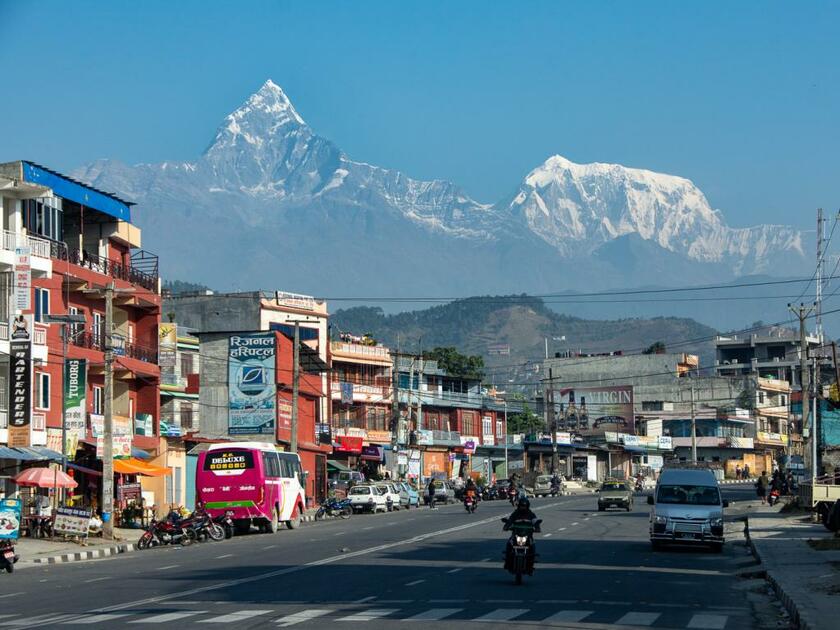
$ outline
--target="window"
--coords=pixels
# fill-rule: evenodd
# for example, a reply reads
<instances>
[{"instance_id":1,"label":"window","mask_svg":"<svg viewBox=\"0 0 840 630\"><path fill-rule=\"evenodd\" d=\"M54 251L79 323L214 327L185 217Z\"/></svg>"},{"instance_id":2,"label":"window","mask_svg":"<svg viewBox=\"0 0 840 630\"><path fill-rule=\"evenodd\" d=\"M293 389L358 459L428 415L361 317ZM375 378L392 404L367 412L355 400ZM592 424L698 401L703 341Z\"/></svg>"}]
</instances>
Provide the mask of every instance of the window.
<instances>
[{"instance_id":1,"label":"window","mask_svg":"<svg viewBox=\"0 0 840 630\"><path fill-rule=\"evenodd\" d=\"M135 401L133 398L129 398L129 418L133 419L135 416Z\"/></svg>"},{"instance_id":2,"label":"window","mask_svg":"<svg viewBox=\"0 0 840 630\"><path fill-rule=\"evenodd\" d=\"M36 373L36 407L42 409L48 410L50 407L50 375L47 373Z\"/></svg>"},{"instance_id":3,"label":"window","mask_svg":"<svg viewBox=\"0 0 840 630\"><path fill-rule=\"evenodd\" d=\"M93 398L92 413L98 415L103 415L103 388L99 386L93 386Z\"/></svg>"},{"instance_id":4,"label":"window","mask_svg":"<svg viewBox=\"0 0 840 630\"><path fill-rule=\"evenodd\" d=\"M489 416L483 416L482 421L482 425L483 435L493 435L492 418Z\"/></svg>"},{"instance_id":5,"label":"window","mask_svg":"<svg viewBox=\"0 0 840 630\"><path fill-rule=\"evenodd\" d=\"M68 326L70 335L72 335L71 339L74 339L83 329L83 324L75 323ZM79 308L71 305L68 309L68 313L71 315L79 315L80 313Z\"/></svg>"},{"instance_id":6,"label":"window","mask_svg":"<svg viewBox=\"0 0 840 630\"><path fill-rule=\"evenodd\" d=\"M103 347L103 314L94 311L93 316L93 324L92 333L93 345L97 347Z\"/></svg>"},{"instance_id":7,"label":"window","mask_svg":"<svg viewBox=\"0 0 840 630\"><path fill-rule=\"evenodd\" d=\"M194 429L193 420L193 404L189 402L180 401L180 427L187 429Z\"/></svg>"},{"instance_id":8,"label":"window","mask_svg":"<svg viewBox=\"0 0 840 630\"><path fill-rule=\"evenodd\" d=\"M761 391L759 391L758 394L758 399L759 404L764 404L765 400L765 393Z\"/></svg>"},{"instance_id":9,"label":"window","mask_svg":"<svg viewBox=\"0 0 840 630\"><path fill-rule=\"evenodd\" d=\"M267 477L275 477L273 478L281 477L281 468L279 459L276 452L262 451L264 474Z\"/></svg>"},{"instance_id":10,"label":"window","mask_svg":"<svg viewBox=\"0 0 840 630\"><path fill-rule=\"evenodd\" d=\"M51 197L51 198L23 200L22 205L24 226L30 233L48 238L57 241L63 240L62 235L63 222L62 201L60 197Z\"/></svg>"},{"instance_id":11,"label":"window","mask_svg":"<svg viewBox=\"0 0 840 630\"><path fill-rule=\"evenodd\" d=\"M180 373L183 378L187 378L189 375L194 374L194 354L186 352L180 352Z\"/></svg>"},{"instance_id":12,"label":"window","mask_svg":"<svg viewBox=\"0 0 840 630\"><path fill-rule=\"evenodd\" d=\"M780 398L780 402L781 406L786 406L787 404L787 396L785 395L781 395Z\"/></svg>"},{"instance_id":13,"label":"window","mask_svg":"<svg viewBox=\"0 0 840 630\"><path fill-rule=\"evenodd\" d=\"M497 420L496 423L496 435L500 437L504 435L504 429L502 420Z\"/></svg>"},{"instance_id":14,"label":"window","mask_svg":"<svg viewBox=\"0 0 840 630\"><path fill-rule=\"evenodd\" d=\"M35 321L39 322L43 322L50 311L49 309L50 303L49 296L49 289L37 288L35 290Z\"/></svg>"}]
</instances>

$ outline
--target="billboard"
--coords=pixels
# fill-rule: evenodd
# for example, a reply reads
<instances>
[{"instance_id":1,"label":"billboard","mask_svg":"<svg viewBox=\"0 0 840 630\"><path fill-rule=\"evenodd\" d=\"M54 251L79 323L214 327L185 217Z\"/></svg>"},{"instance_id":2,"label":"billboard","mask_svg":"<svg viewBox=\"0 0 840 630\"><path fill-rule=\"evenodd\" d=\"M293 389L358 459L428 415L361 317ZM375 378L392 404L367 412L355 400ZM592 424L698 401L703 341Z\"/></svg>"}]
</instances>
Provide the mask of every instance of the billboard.
<instances>
[{"instance_id":1,"label":"billboard","mask_svg":"<svg viewBox=\"0 0 840 630\"><path fill-rule=\"evenodd\" d=\"M159 337L158 346L158 365L161 367L175 368L177 360L177 323L160 323L158 333Z\"/></svg>"},{"instance_id":2,"label":"billboard","mask_svg":"<svg viewBox=\"0 0 840 630\"><path fill-rule=\"evenodd\" d=\"M15 265L14 270L15 292L15 308L20 311L29 310L31 306L31 250L29 247L15 247Z\"/></svg>"},{"instance_id":3,"label":"billboard","mask_svg":"<svg viewBox=\"0 0 840 630\"><path fill-rule=\"evenodd\" d=\"M582 388L560 388L547 390L546 397L550 410L553 408L558 430L589 436L602 435L606 432L618 432L635 434L634 402L633 387L623 385Z\"/></svg>"},{"instance_id":4,"label":"billboard","mask_svg":"<svg viewBox=\"0 0 840 630\"><path fill-rule=\"evenodd\" d=\"M8 446L30 446L30 426L32 413L31 402L32 371L31 348L32 315L16 315L10 324L10 338L9 369L10 379L8 408L9 412L8 421Z\"/></svg>"},{"instance_id":5,"label":"billboard","mask_svg":"<svg viewBox=\"0 0 840 630\"><path fill-rule=\"evenodd\" d=\"M228 435L273 434L275 430L276 406L275 400L277 392L275 372L276 337L274 333L234 335L229 338L228 382L229 396L229 408Z\"/></svg>"},{"instance_id":6,"label":"billboard","mask_svg":"<svg viewBox=\"0 0 840 630\"><path fill-rule=\"evenodd\" d=\"M62 451L72 458L75 454L78 442L86 437L86 389L87 365L85 359L66 359L64 366L64 391L65 411L66 443Z\"/></svg>"}]
</instances>

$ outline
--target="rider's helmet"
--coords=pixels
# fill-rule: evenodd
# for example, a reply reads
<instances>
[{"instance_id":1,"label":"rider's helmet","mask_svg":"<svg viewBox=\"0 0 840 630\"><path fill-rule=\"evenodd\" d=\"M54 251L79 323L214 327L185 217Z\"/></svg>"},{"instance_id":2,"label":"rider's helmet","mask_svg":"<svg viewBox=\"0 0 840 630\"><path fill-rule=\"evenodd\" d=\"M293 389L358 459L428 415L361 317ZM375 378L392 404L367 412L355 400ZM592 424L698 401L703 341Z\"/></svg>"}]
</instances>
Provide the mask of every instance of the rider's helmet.
<instances>
[{"instance_id":1,"label":"rider's helmet","mask_svg":"<svg viewBox=\"0 0 840 630\"><path fill-rule=\"evenodd\" d=\"M517 507L523 509L529 509L530 507L530 502L528 498L526 497L522 497L518 500L517 505Z\"/></svg>"}]
</instances>

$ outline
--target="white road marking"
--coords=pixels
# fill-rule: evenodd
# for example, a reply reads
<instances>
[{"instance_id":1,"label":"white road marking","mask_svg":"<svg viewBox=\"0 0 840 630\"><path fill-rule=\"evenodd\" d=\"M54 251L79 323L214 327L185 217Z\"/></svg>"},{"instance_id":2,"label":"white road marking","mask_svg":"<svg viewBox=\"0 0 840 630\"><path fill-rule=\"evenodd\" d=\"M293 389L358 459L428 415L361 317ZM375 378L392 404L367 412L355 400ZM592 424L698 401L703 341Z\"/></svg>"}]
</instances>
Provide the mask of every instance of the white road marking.
<instances>
[{"instance_id":1,"label":"white road marking","mask_svg":"<svg viewBox=\"0 0 840 630\"><path fill-rule=\"evenodd\" d=\"M448 571L447 572L447 573L452 574L459 572L463 570L463 568L456 568Z\"/></svg>"},{"instance_id":2,"label":"white road marking","mask_svg":"<svg viewBox=\"0 0 840 630\"><path fill-rule=\"evenodd\" d=\"M405 619L403 621L438 621L455 614L463 610L463 608L434 608Z\"/></svg>"},{"instance_id":3,"label":"white road marking","mask_svg":"<svg viewBox=\"0 0 840 630\"><path fill-rule=\"evenodd\" d=\"M480 617L475 618L471 621L490 621L494 622L503 621L507 621L519 616L528 612L529 609L509 609L501 608L490 612Z\"/></svg>"},{"instance_id":4,"label":"white road marking","mask_svg":"<svg viewBox=\"0 0 840 630\"><path fill-rule=\"evenodd\" d=\"M479 561L482 562L487 562L491 560L491 558L483 558L483 559Z\"/></svg>"},{"instance_id":5,"label":"white road marking","mask_svg":"<svg viewBox=\"0 0 840 630\"><path fill-rule=\"evenodd\" d=\"M432 603L464 603L470 601L467 599L430 599L429 602Z\"/></svg>"},{"instance_id":6,"label":"white road marking","mask_svg":"<svg viewBox=\"0 0 840 630\"><path fill-rule=\"evenodd\" d=\"M174 612L161 614L150 617L128 622L133 624L144 623L142 624L165 623L204 613L207 611L183 611L181 612Z\"/></svg>"},{"instance_id":7,"label":"white road marking","mask_svg":"<svg viewBox=\"0 0 840 630\"><path fill-rule=\"evenodd\" d=\"M372 595L357 600L352 603L360 604L369 602L378 598L377 597Z\"/></svg>"},{"instance_id":8,"label":"white road marking","mask_svg":"<svg viewBox=\"0 0 840 630\"><path fill-rule=\"evenodd\" d=\"M398 611L400 609L371 609L359 612L346 617L338 618L337 621L362 622L372 621L392 614Z\"/></svg>"},{"instance_id":9,"label":"white road marking","mask_svg":"<svg viewBox=\"0 0 840 630\"><path fill-rule=\"evenodd\" d=\"M2 595L0 595L0 599L8 598L13 597L19 595L25 594L25 592L13 592L15 593L10 593Z\"/></svg>"},{"instance_id":10,"label":"white road marking","mask_svg":"<svg viewBox=\"0 0 840 630\"><path fill-rule=\"evenodd\" d=\"M567 529L566 527L562 527L557 530L558 532L563 531Z\"/></svg>"},{"instance_id":11,"label":"white road marking","mask_svg":"<svg viewBox=\"0 0 840 630\"><path fill-rule=\"evenodd\" d=\"M572 525L570 526L576 526L580 523L576 522L574 522L570 524Z\"/></svg>"},{"instance_id":12,"label":"white road marking","mask_svg":"<svg viewBox=\"0 0 840 630\"><path fill-rule=\"evenodd\" d=\"M701 614L695 614L692 617L687 627L689 628L715 630L723 630L725 627L729 616L723 615Z\"/></svg>"},{"instance_id":13,"label":"white road marking","mask_svg":"<svg viewBox=\"0 0 840 630\"><path fill-rule=\"evenodd\" d=\"M543 620L541 623L554 622L580 622L586 617L592 614L595 611L575 610L563 610Z\"/></svg>"},{"instance_id":14,"label":"white road marking","mask_svg":"<svg viewBox=\"0 0 840 630\"><path fill-rule=\"evenodd\" d=\"M110 579L110 577L105 576L107 577L100 577L87 580L84 581L84 583L91 583Z\"/></svg>"},{"instance_id":15,"label":"white road marking","mask_svg":"<svg viewBox=\"0 0 840 630\"><path fill-rule=\"evenodd\" d=\"M53 613L48 614L3 622L0 625L5 626L24 626L29 623L35 622L41 624L51 624L58 623L77 615L63 614L57 615Z\"/></svg>"},{"instance_id":16,"label":"white road marking","mask_svg":"<svg viewBox=\"0 0 840 630\"><path fill-rule=\"evenodd\" d=\"M542 536L545 538L547 538L552 536L554 534L550 533L547 533Z\"/></svg>"},{"instance_id":17,"label":"white road marking","mask_svg":"<svg viewBox=\"0 0 840 630\"><path fill-rule=\"evenodd\" d=\"M104 613L102 614L97 614L83 617L69 621L63 622L63 625L82 625L95 624L103 622L109 622L122 617L128 616L128 613Z\"/></svg>"},{"instance_id":18,"label":"white road marking","mask_svg":"<svg viewBox=\"0 0 840 630\"><path fill-rule=\"evenodd\" d=\"M178 564L174 565L169 565L161 567L159 567L155 570L161 571L179 567L181 565L176 565Z\"/></svg>"},{"instance_id":19,"label":"white road marking","mask_svg":"<svg viewBox=\"0 0 840 630\"><path fill-rule=\"evenodd\" d=\"M231 557L234 555L232 554L223 554L225 555L218 556L217 559L222 559L226 558Z\"/></svg>"},{"instance_id":20,"label":"white road marking","mask_svg":"<svg viewBox=\"0 0 840 630\"><path fill-rule=\"evenodd\" d=\"M273 612L273 610L269 609L267 610L244 610L227 614L222 616L201 621L201 623L229 623L234 624L248 619L254 617L269 614Z\"/></svg>"},{"instance_id":21,"label":"white road marking","mask_svg":"<svg viewBox=\"0 0 840 630\"><path fill-rule=\"evenodd\" d=\"M420 579L405 584L404 586L408 587L415 586L422 583L426 581L425 579Z\"/></svg>"},{"instance_id":22,"label":"white road marking","mask_svg":"<svg viewBox=\"0 0 840 630\"><path fill-rule=\"evenodd\" d=\"M279 624L283 627L287 627L308 621L328 614L333 611L326 609L308 609L275 620L275 623Z\"/></svg>"},{"instance_id":23,"label":"white road marking","mask_svg":"<svg viewBox=\"0 0 840 630\"><path fill-rule=\"evenodd\" d=\"M373 526L366 526L368 527L363 527L362 530L365 531L373 529Z\"/></svg>"},{"instance_id":24,"label":"white road marking","mask_svg":"<svg viewBox=\"0 0 840 630\"><path fill-rule=\"evenodd\" d=\"M265 550L271 549L277 547L277 545L269 545L262 548Z\"/></svg>"},{"instance_id":25,"label":"white road marking","mask_svg":"<svg viewBox=\"0 0 840 630\"><path fill-rule=\"evenodd\" d=\"M625 625L648 626L652 625L661 615L661 613L629 612L615 622L616 625Z\"/></svg>"},{"instance_id":26,"label":"white road marking","mask_svg":"<svg viewBox=\"0 0 840 630\"><path fill-rule=\"evenodd\" d=\"M558 599L554 600L550 599L544 600L537 600L537 604L577 604L579 600L562 600Z\"/></svg>"}]
</instances>

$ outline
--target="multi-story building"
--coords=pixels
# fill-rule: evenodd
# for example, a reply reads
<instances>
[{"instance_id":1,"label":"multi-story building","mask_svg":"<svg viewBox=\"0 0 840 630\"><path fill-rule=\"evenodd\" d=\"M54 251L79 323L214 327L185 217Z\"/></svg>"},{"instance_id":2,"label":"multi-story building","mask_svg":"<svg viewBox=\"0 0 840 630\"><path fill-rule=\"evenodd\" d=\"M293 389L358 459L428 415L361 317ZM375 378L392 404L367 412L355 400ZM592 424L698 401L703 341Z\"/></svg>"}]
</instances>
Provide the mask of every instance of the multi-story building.
<instances>
[{"instance_id":1,"label":"multi-story building","mask_svg":"<svg viewBox=\"0 0 840 630\"><path fill-rule=\"evenodd\" d=\"M73 447L67 454L71 464L77 459L85 464L76 469L96 469L96 438L100 436L104 406L103 374L106 333L110 332L115 354L113 400L114 430L119 442L137 449L133 453L149 458L162 457L166 447L159 442L159 369L157 365L157 336L161 310L157 257L141 249L141 232L132 222L132 204L29 161L0 164L0 176L6 184L0 192L4 233L2 261L5 265L0 295L0 320L5 321L15 313L12 302L17 286L12 280L8 253L15 247L28 247L33 277L29 297L30 307L18 311L32 316L34 324L32 407L32 444L48 443L57 451L63 450L61 441L64 352L61 333L63 327L68 329L66 358L86 360L86 427L80 430L78 454ZM112 331L105 330L105 289L109 284L115 288ZM85 321L68 325L49 323L50 315L77 315Z\"/></svg>"},{"instance_id":2,"label":"multi-story building","mask_svg":"<svg viewBox=\"0 0 840 630\"><path fill-rule=\"evenodd\" d=\"M800 338L797 332L783 328L776 328L769 334L750 334L718 336L715 340L715 374L719 376L758 376L788 382L794 390L800 389ZM820 343L818 336L806 335L809 357L817 356ZM831 371L831 362L827 354L821 361L827 374Z\"/></svg>"}]
</instances>

